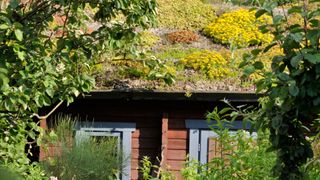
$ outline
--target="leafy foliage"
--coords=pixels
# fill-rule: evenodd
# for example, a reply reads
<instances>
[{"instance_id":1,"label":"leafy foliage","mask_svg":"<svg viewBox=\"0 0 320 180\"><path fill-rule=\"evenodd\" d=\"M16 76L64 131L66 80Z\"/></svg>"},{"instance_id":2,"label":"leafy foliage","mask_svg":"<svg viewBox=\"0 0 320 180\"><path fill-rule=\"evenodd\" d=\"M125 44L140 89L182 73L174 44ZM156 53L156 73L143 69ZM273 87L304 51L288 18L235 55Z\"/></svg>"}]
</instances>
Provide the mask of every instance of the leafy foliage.
<instances>
[{"instance_id":1,"label":"leafy foliage","mask_svg":"<svg viewBox=\"0 0 320 180\"><path fill-rule=\"evenodd\" d=\"M316 136L311 139L313 152L314 152L314 157L311 159L309 159L305 166L304 166L302 171L308 175L310 179L314 179L318 180L320 178L319 174L320 176L320 134L319 132Z\"/></svg>"},{"instance_id":2,"label":"leafy foliage","mask_svg":"<svg viewBox=\"0 0 320 180\"><path fill-rule=\"evenodd\" d=\"M267 96L261 100L262 107L257 125L258 127L270 129L270 140L272 145L270 149L277 152L277 162L273 170L274 174L281 179L299 179L305 176L300 167L306 163L308 159L313 157L311 143L307 140L305 135L311 132L309 129L313 124L318 126L317 119L319 112L319 61L319 9L309 10L306 0L302 6L298 5L288 9L288 14L297 14L303 16L303 22L288 26L282 26L287 23L288 19L286 14L274 14L273 9L279 5L282 5L281 2L272 2L267 4L260 10L256 12L256 16L259 17L264 14L268 14L272 16L273 20L273 24L262 26L261 29L264 32L271 32L275 37L272 43L263 49L254 50L251 54L246 56L244 63L247 64L246 69L250 68L253 70L245 72L247 75L254 72L257 68L251 62L259 53L268 52L271 47L278 45L284 53L273 57L271 67L273 71L264 73L264 78L257 84L259 92L265 91ZM316 126L312 129L318 129Z\"/></svg>"},{"instance_id":3,"label":"leafy foliage","mask_svg":"<svg viewBox=\"0 0 320 180\"><path fill-rule=\"evenodd\" d=\"M228 61L222 57L219 53L215 51L204 50L202 51L195 52L180 60L180 63L184 65L185 67L195 69L193 70L198 70L206 74L209 79L220 79L227 76L231 76L232 74L231 70L228 67Z\"/></svg>"},{"instance_id":4,"label":"leafy foliage","mask_svg":"<svg viewBox=\"0 0 320 180\"><path fill-rule=\"evenodd\" d=\"M215 42L223 44L232 44L238 47L247 47L251 45L258 45L264 43L269 43L272 39L272 34L264 34L260 32L258 28L259 26L267 24L271 22L271 18L267 16L262 16L258 18L255 18L255 11L250 11L246 9L240 9L234 11L223 14L211 23L204 28L204 34L210 37L212 37Z\"/></svg>"},{"instance_id":5,"label":"leafy foliage","mask_svg":"<svg viewBox=\"0 0 320 180\"><path fill-rule=\"evenodd\" d=\"M1 167L0 168L0 179L4 179L17 180L21 180L23 179L19 176L13 173L9 170L5 168Z\"/></svg>"},{"instance_id":6,"label":"leafy foliage","mask_svg":"<svg viewBox=\"0 0 320 180\"><path fill-rule=\"evenodd\" d=\"M160 27L177 29L194 30L199 30L201 29L215 18L214 10L211 5L205 4L199 0L158 0L159 7L158 12L159 12L158 17L159 25Z\"/></svg>"},{"instance_id":7,"label":"leafy foliage","mask_svg":"<svg viewBox=\"0 0 320 180\"><path fill-rule=\"evenodd\" d=\"M176 180L177 178L171 173L167 171L166 171L160 167L156 165L154 165L150 162L150 158L148 156L144 156L142 160L139 162L141 162L141 166L139 168L139 172L141 172L143 180ZM150 174L157 174L157 175L158 176L154 177ZM153 172L154 170L154 173Z\"/></svg>"},{"instance_id":8,"label":"leafy foliage","mask_svg":"<svg viewBox=\"0 0 320 180\"><path fill-rule=\"evenodd\" d=\"M208 123L214 121L210 127L212 131L216 133L218 138L216 139L214 148L208 148L216 152L213 152L217 155L211 158L207 164L201 164L198 161L190 159L186 161L185 166L180 172L183 178L187 180L220 179L263 179L265 180L277 178L270 176L273 166L276 162L277 157L277 153L268 151L271 144L269 140L270 132L260 130L254 133L244 130L233 131L232 122L240 117L244 119L244 125L252 120L252 116L257 117L256 110L251 107L242 108L245 106L238 107L234 107L227 101L225 101L229 107L224 108L220 110L216 107L213 111L208 113L207 116ZM319 178L319 156L309 159L307 165L303 167L306 174L305 178L315 179ZM153 165L146 156L142 161L142 165L140 171L143 175L144 179L162 179L161 176L154 177L150 175L153 168L157 169L158 167ZM319 133L316 138L311 139L314 149L319 148ZM168 177L175 179L165 174L164 178Z\"/></svg>"},{"instance_id":9,"label":"leafy foliage","mask_svg":"<svg viewBox=\"0 0 320 180\"><path fill-rule=\"evenodd\" d=\"M60 101L72 102L75 97L84 92L90 91L95 83L89 72L91 65L102 57L107 51L114 50L134 52L136 48L131 46L137 40L135 31L136 27L146 28L155 23L155 8L156 4L154 0L128 1L119 0L113 1L64 1L56 0L30 1L10 0L1 2L0 12L0 56L2 60L0 64L0 148L1 155L0 163L21 174L26 178L39 179L43 174L36 163L29 166L30 161L24 151L26 143L32 145L41 141L42 132L31 118L37 116L39 108L55 104ZM56 26L49 26L55 21L55 17L61 17L63 23ZM91 23L99 25L88 34L86 30ZM118 16L122 16L121 21L114 21ZM94 10L91 12L85 12L88 7ZM28 143L28 138L33 141ZM40 132L40 137L36 134Z\"/></svg>"}]
</instances>

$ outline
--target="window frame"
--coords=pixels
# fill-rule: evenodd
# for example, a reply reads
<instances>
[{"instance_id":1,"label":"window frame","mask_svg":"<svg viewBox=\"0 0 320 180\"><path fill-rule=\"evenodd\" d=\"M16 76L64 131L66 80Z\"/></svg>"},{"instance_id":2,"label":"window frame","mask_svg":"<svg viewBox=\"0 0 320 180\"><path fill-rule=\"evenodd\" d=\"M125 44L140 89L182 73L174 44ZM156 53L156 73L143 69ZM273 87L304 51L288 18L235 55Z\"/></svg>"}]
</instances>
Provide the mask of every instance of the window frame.
<instances>
[{"instance_id":1,"label":"window frame","mask_svg":"<svg viewBox=\"0 0 320 180\"><path fill-rule=\"evenodd\" d=\"M75 137L77 142L78 141L89 136L113 136L118 137L120 141L118 145L121 149L123 153L124 159L129 159L125 162L123 172L121 175L121 180L129 180L131 176L131 161L132 139L132 134L136 129L136 123L118 122L81 122L76 124L76 133Z\"/></svg>"},{"instance_id":2,"label":"window frame","mask_svg":"<svg viewBox=\"0 0 320 180\"><path fill-rule=\"evenodd\" d=\"M208 139L211 137L218 137L218 134L213 131L212 131L210 127L214 127L217 123L216 121L211 121L209 124L207 120L199 119L200 120L194 119L186 119L185 122L186 128L189 129L189 156L190 160L197 160L202 164L206 164L208 161L208 157L207 153L208 149ZM237 130L242 129L247 130L251 127L249 123L248 123L244 125L242 121L234 121L231 123L232 127L231 130L236 130L229 133L234 134L235 134ZM255 136L254 133L253 136Z\"/></svg>"}]
</instances>

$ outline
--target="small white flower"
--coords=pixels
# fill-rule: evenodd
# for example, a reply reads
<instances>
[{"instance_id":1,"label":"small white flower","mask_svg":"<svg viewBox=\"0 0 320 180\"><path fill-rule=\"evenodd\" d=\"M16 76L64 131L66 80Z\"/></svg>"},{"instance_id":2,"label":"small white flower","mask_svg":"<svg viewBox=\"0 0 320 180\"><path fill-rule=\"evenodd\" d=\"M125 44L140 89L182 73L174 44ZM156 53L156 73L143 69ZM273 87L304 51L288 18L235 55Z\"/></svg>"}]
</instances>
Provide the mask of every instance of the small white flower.
<instances>
[{"instance_id":1,"label":"small white flower","mask_svg":"<svg viewBox=\"0 0 320 180\"><path fill-rule=\"evenodd\" d=\"M50 176L50 180L58 180L58 178L54 176Z\"/></svg>"},{"instance_id":2,"label":"small white flower","mask_svg":"<svg viewBox=\"0 0 320 180\"><path fill-rule=\"evenodd\" d=\"M59 73L63 73L63 72L65 69L65 65L62 63L61 63L57 65L56 69Z\"/></svg>"}]
</instances>

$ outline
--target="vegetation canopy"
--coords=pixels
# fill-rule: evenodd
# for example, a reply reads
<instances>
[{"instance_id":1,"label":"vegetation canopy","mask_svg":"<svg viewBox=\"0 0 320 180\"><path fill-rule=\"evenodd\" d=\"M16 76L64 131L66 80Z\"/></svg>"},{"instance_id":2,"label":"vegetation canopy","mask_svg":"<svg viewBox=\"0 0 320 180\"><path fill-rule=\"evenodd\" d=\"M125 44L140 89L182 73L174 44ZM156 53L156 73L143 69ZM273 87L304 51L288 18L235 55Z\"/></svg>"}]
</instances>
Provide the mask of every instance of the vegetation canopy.
<instances>
[{"instance_id":1,"label":"vegetation canopy","mask_svg":"<svg viewBox=\"0 0 320 180\"><path fill-rule=\"evenodd\" d=\"M273 169L274 175L278 176L282 179L302 179L305 175L301 167L309 159L313 157L313 153L310 141L307 140L307 136L310 136L312 132L319 132L319 123L320 93L319 88L320 58L319 43L320 35L319 6L318 1L305 1L301 4L291 7L286 11L282 1L266 3L260 10L256 12L256 17L258 18L265 14L271 15L273 23L260 27L261 31L267 33L273 33L274 39L267 47L260 49L255 49L251 53L244 56L244 61L241 66L245 67L245 74L248 75L262 68L262 62L253 60L260 54L268 51L273 47L278 45L284 53L277 55L272 58L271 71L266 72L261 80L257 84L258 92L265 92L267 96L261 99L261 108L257 117L257 128L266 128L270 130L270 137L271 147L269 150L277 152L277 162ZM291 14L297 14L302 16L301 21L295 24L289 25L287 16ZM278 7L282 9L282 13L275 13L274 9ZM309 9L310 4L318 8Z\"/></svg>"},{"instance_id":2,"label":"vegetation canopy","mask_svg":"<svg viewBox=\"0 0 320 180\"><path fill-rule=\"evenodd\" d=\"M63 102L71 103L76 96L91 90L95 83L94 79L90 75L94 62L104 57L108 51L124 50L134 53L136 49L129 44L136 41L136 28L147 28L154 25L156 12L155 11L156 4L154 0L129 1L119 0L112 1L104 0L77 1L69 0L36 0L30 1L6 0L0 2L0 133L0 163L28 179L39 179L43 174L36 164L30 165L30 161L25 153L25 144L31 146L41 143L42 130L38 127L38 123L33 121L34 116L41 119L38 114L38 109L45 106L49 106Z\"/></svg>"}]
</instances>

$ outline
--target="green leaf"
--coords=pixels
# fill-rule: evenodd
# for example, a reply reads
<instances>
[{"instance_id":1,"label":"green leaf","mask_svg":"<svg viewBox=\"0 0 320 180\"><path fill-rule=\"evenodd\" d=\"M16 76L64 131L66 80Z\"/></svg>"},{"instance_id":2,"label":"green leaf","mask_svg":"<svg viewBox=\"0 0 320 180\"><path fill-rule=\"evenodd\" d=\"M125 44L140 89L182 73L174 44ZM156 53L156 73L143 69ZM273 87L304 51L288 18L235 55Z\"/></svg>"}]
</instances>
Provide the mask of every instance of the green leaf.
<instances>
[{"instance_id":1,"label":"green leaf","mask_svg":"<svg viewBox=\"0 0 320 180\"><path fill-rule=\"evenodd\" d=\"M38 95L36 95L34 101L35 99L35 102L38 107L42 107L43 105L43 100L42 96Z\"/></svg>"},{"instance_id":2,"label":"green leaf","mask_svg":"<svg viewBox=\"0 0 320 180\"><path fill-rule=\"evenodd\" d=\"M19 59L23 61L24 59L25 61L25 52L21 51L17 51L16 53L17 53Z\"/></svg>"},{"instance_id":3,"label":"green leaf","mask_svg":"<svg viewBox=\"0 0 320 180\"><path fill-rule=\"evenodd\" d=\"M320 61L320 54L313 54L315 55L309 54L304 54L304 58L310 62L310 63L315 64L319 63Z\"/></svg>"},{"instance_id":4,"label":"green leaf","mask_svg":"<svg viewBox=\"0 0 320 180\"><path fill-rule=\"evenodd\" d=\"M51 101L49 97L45 95L41 96L43 97L43 105L48 106L50 106L51 105Z\"/></svg>"},{"instance_id":5,"label":"green leaf","mask_svg":"<svg viewBox=\"0 0 320 180\"><path fill-rule=\"evenodd\" d=\"M15 9L19 6L20 2L20 0L10 0L9 2L11 3L9 4L10 8Z\"/></svg>"},{"instance_id":6,"label":"green leaf","mask_svg":"<svg viewBox=\"0 0 320 180\"><path fill-rule=\"evenodd\" d=\"M57 41L57 49L61 50L62 49L65 47L65 40L61 38Z\"/></svg>"},{"instance_id":7,"label":"green leaf","mask_svg":"<svg viewBox=\"0 0 320 180\"><path fill-rule=\"evenodd\" d=\"M23 39L23 33L20 29L16 29L14 32L15 35L17 40L22 41Z\"/></svg>"},{"instance_id":8,"label":"green leaf","mask_svg":"<svg viewBox=\"0 0 320 180\"><path fill-rule=\"evenodd\" d=\"M320 25L320 21L316 19L313 19L308 22L310 22L312 27L318 27Z\"/></svg>"},{"instance_id":9,"label":"green leaf","mask_svg":"<svg viewBox=\"0 0 320 180\"><path fill-rule=\"evenodd\" d=\"M14 111L15 109L14 108L14 104L12 100L12 98L7 98L4 103L5 109L8 111Z\"/></svg>"},{"instance_id":10,"label":"green leaf","mask_svg":"<svg viewBox=\"0 0 320 180\"><path fill-rule=\"evenodd\" d=\"M268 46L267 45L263 51L264 53L269 51L270 49L276 45L278 44L275 42L270 43Z\"/></svg>"},{"instance_id":11,"label":"green leaf","mask_svg":"<svg viewBox=\"0 0 320 180\"><path fill-rule=\"evenodd\" d=\"M318 95L317 91L318 93L318 88L317 90L315 86L310 86L307 90L307 95L311 97L315 97Z\"/></svg>"},{"instance_id":12,"label":"green leaf","mask_svg":"<svg viewBox=\"0 0 320 180\"><path fill-rule=\"evenodd\" d=\"M248 76L255 72L256 69L255 68L253 65L248 65L250 66L246 66L244 69L244 71L243 71L245 76Z\"/></svg>"},{"instance_id":13,"label":"green leaf","mask_svg":"<svg viewBox=\"0 0 320 180\"><path fill-rule=\"evenodd\" d=\"M55 92L53 88L48 87L46 90L47 95L52 98L53 98Z\"/></svg>"},{"instance_id":14,"label":"green leaf","mask_svg":"<svg viewBox=\"0 0 320 180\"><path fill-rule=\"evenodd\" d=\"M299 89L296 85L296 82L294 81L290 81L289 84L289 93L293 96L297 96L299 93Z\"/></svg>"},{"instance_id":15,"label":"green leaf","mask_svg":"<svg viewBox=\"0 0 320 180\"><path fill-rule=\"evenodd\" d=\"M291 80L290 76L288 74L284 73L278 73L277 76L280 80L285 81Z\"/></svg>"},{"instance_id":16,"label":"green leaf","mask_svg":"<svg viewBox=\"0 0 320 180\"><path fill-rule=\"evenodd\" d=\"M292 58L291 58L290 62L291 66L294 66L292 67L297 68L299 64L303 57L301 54L297 54L297 55Z\"/></svg>"},{"instance_id":17,"label":"green leaf","mask_svg":"<svg viewBox=\"0 0 320 180\"><path fill-rule=\"evenodd\" d=\"M0 27L0 29L3 29L4 30L9 28L10 27L6 24L1 24Z\"/></svg>"},{"instance_id":18,"label":"green leaf","mask_svg":"<svg viewBox=\"0 0 320 180\"><path fill-rule=\"evenodd\" d=\"M7 87L10 81L8 77L3 73L0 72L0 89L3 90Z\"/></svg>"},{"instance_id":19,"label":"green leaf","mask_svg":"<svg viewBox=\"0 0 320 180\"><path fill-rule=\"evenodd\" d=\"M255 49L251 51L251 55L252 53L255 57L256 56L263 50L259 49Z\"/></svg>"},{"instance_id":20,"label":"green leaf","mask_svg":"<svg viewBox=\"0 0 320 180\"><path fill-rule=\"evenodd\" d=\"M313 100L313 105L316 106L320 104L320 97L318 97Z\"/></svg>"},{"instance_id":21,"label":"green leaf","mask_svg":"<svg viewBox=\"0 0 320 180\"><path fill-rule=\"evenodd\" d=\"M280 115L276 115L276 116L272 118L272 128L277 129L279 129L282 124L282 116Z\"/></svg>"},{"instance_id":22,"label":"green leaf","mask_svg":"<svg viewBox=\"0 0 320 180\"><path fill-rule=\"evenodd\" d=\"M269 11L266 11L265 9L262 9L258 10L255 14L256 18L258 18L262 16L263 15Z\"/></svg>"},{"instance_id":23,"label":"green leaf","mask_svg":"<svg viewBox=\"0 0 320 180\"><path fill-rule=\"evenodd\" d=\"M300 33L294 33L289 35L291 36L291 37L295 42L300 43L302 41L303 37L304 36Z\"/></svg>"},{"instance_id":24,"label":"green leaf","mask_svg":"<svg viewBox=\"0 0 320 180\"><path fill-rule=\"evenodd\" d=\"M264 68L264 64L260 61L258 61L253 64L254 68L260 70Z\"/></svg>"},{"instance_id":25,"label":"green leaf","mask_svg":"<svg viewBox=\"0 0 320 180\"><path fill-rule=\"evenodd\" d=\"M307 30L307 39L310 40L312 46L317 46L319 42L320 32L320 31L317 27L316 29L313 29Z\"/></svg>"},{"instance_id":26,"label":"green leaf","mask_svg":"<svg viewBox=\"0 0 320 180\"><path fill-rule=\"evenodd\" d=\"M301 13L302 11L302 7L300 6L295 6L289 9L288 10L288 14L297 13Z\"/></svg>"},{"instance_id":27,"label":"green leaf","mask_svg":"<svg viewBox=\"0 0 320 180\"><path fill-rule=\"evenodd\" d=\"M273 18L273 24L277 24L282 23L280 22L284 20L284 16L280 15L275 15Z\"/></svg>"}]
</instances>

